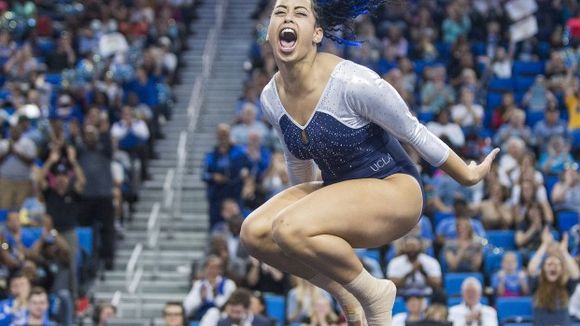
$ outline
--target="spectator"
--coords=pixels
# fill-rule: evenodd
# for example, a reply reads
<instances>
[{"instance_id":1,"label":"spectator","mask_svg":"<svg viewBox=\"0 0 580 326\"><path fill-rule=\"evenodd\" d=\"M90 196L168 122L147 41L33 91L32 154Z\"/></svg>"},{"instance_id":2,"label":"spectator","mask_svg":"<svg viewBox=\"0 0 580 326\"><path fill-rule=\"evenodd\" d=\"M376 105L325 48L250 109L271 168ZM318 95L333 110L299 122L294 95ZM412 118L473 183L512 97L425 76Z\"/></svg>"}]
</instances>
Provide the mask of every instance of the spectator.
<instances>
[{"instance_id":1,"label":"spectator","mask_svg":"<svg viewBox=\"0 0 580 326\"><path fill-rule=\"evenodd\" d=\"M542 243L530 261L528 268L530 276L530 287L534 297L533 317L534 325L538 326L543 325L571 325L568 307L570 297L574 291L580 277L580 271L576 262L572 256L568 253L568 237L566 233L562 236L562 242L556 243L548 229L546 227L542 234Z\"/></svg>"},{"instance_id":2,"label":"spectator","mask_svg":"<svg viewBox=\"0 0 580 326\"><path fill-rule=\"evenodd\" d=\"M331 301L332 298L328 293L315 286L306 280L294 276L292 279L296 285L288 293L286 307L286 322L291 323L295 323L300 322L308 318L313 313L312 308L314 304L320 297L324 297Z\"/></svg>"},{"instance_id":3,"label":"spectator","mask_svg":"<svg viewBox=\"0 0 580 326\"><path fill-rule=\"evenodd\" d=\"M226 304L225 313L226 311L226 317L219 320L217 324L219 326L244 325L245 326L267 326L272 324L266 317L259 315L255 315L250 311L251 294L248 290L240 288L234 291Z\"/></svg>"},{"instance_id":4,"label":"spectator","mask_svg":"<svg viewBox=\"0 0 580 326\"><path fill-rule=\"evenodd\" d=\"M426 306L424 298L421 294L411 292L404 296L405 300L406 312L399 313L393 316L392 326L405 326L407 322L421 321L425 319L425 312Z\"/></svg>"},{"instance_id":5,"label":"spectator","mask_svg":"<svg viewBox=\"0 0 580 326\"><path fill-rule=\"evenodd\" d=\"M37 182L39 187L42 191L42 195L46 208L47 213L50 217L55 230L65 239L68 245L70 252L76 253L78 249L78 241L75 229L78 224L80 216L80 197L83 192L86 181L84 174L76 159L76 152L73 147L68 147L68 157L72 170L65 163L58 163L62 157L57 151L52 152L37 176ZM75 259L70 259L70 265L71 279L76 280L76 268ZM76 282L73 281L72 293L76 296ZM53 178L52 182L48 179Z\"/></svg>"},{"instance_id":6,"label":"spectator","mask_svg":"<svg viewBox=\"0 0 580 326\"><path fill-rule=\"evenodd\" d=\"M209 250L208 254L217 256L221 258L224 267L223 276L233 281L237 284L241 284L245 278L248 263L247 258L247 254L243 248L239 244L239 234L241 227L242 221L239 217L235 217L227 224L238 234L234 237L232 237L233 241L230 242L227 234L215 234L211 237ZM238 250L231 255L230 250ZM232 249L230 249L230 245L232 245ZM235 249L233 245L237 246Z\"/></svg>"},{"instance_id":7,"label":"spectator","mask_svg":"<svg viewBox=\"0 0 580 326\"><path fill-rule=\"evenodd\" d=\"M231 135L234 142L239 145L245 145L249 143L249 138L251 133L254 133L258 135L260 139L267 142L268 138L269 131L265 124L261 120L256 120L257 114L257 109L255 105L251 103L246 103L242 109L241 118L241 123L234 126L231 130Z\"/></svg>"},{"instance_id":8,"label":"spectator","mask_svg":"<svg viewBox=\"0 0 580 326\"><path fill-rule=\"evenodd\" d=\"M265 173L264 179L262 185L266 200L272 197L286 188L290 187L290 182L288 176L286 164L284 156L282 152L276 152L272 154L271 163L268 169Z\"/></svg>"},{"instance_id":9,"label":"spectator","mask_svg":"<svg viewBox=\"0 0 580 326\"><path fill-rule=\"evenodd\" d=\"M250 131L247 144L243 146L245 152L251 164L250 173L253 186L249 190L249 187L246 188L243 195L246 200L246 205L257 208L261 202L264 202L264 195L257 185L261 184L265 176L267 170L271 163L271 152L263 143L258 133L254 131Z\"/></svg>"},{"instance_id":10,"label":"spectator","mask_svg":"<svg viewBox=\"0 0 580 326\"><path fill-rule=\"evenodd\" d=\"M474 234L481 238L485 238L486 235L485 230L481 222L471 217L472 215L467 203L464 199L459 197L454 202L454 209L453 211L455 216L448 217L444 219L438 224L436 230L438 244L444 244L444 241L456 239L458 237L457 220L460 219L465 219L469 221L471 225L471 228Z\"/></svg>"},{"instance_id":11,"label":"spectator","mask_svg":"<svg viewBox=\"0 0 580 326\"><path fill-rule=\"evenodd\" d=\"M20 322L26 317L26 313L28 306L28 298L31 291L31 284L29 279L24 275L22 271L17 271L10 277L9 284L10 294L9 298L0 302L0 323L4 325L12 325L12 323Z\"/></svg>"},{"instance_id":12,"label":"spectator","mask_svg":"<svg viewBox=\"0 0 580 326\"><path fill-rule=\"evenodd\" d=\"M223 277L223 264L222 259L216 256L208 256L205 260L201 277L193 283L191 290L185 298L183 304L185 311L187 317L192 320L200 320L207 311L213 307L221 308L225 303L236 288L235 283L231 280Z\"/></svg>"},{"instance_id":13,"label":"spectator","mask_svg":"<svg viewBox=\"0 0 580 326\"><path fill-rule=\"evenodd\" d=\"M517 137L524 141L526 145L531 146L535 145L535 139L530 128L525 125L526 113L520 109L516 109L510 114L509 119L509 124L505 124L501 126L498 131L494 138L494 142L496 145L500 145L507 141L512 137Z\"/></svg>"},{"instance_id":14,"label":"spectator","mask_svg":"<svg viewBox=\"0 0 580 326\"><path fill-rule=\"evenodd\" d=\"M99 244L95 251L104 260L106 269L111 269L113 266L115 233L114 222L113 191L113 182L111 168L113 152L112 149L111 137L108 131L108 123L102 123L101 130L97 130L94 126L86 125L84 132L84 141L78 145L79 157L79 163L83 171L86 178L86 186L82 195L81 214L81 225L92 227L94 236L98 237L98 241L94 242Z\"/></svg>"},{"instance_id":15,"label":"spectator","mask_svg":"<svg viewBox=\"0 0 580 326\"><path fill-rule=\"evenodd\" d=\"M423 111L436 113L442 109L449 106L455 102L455 93L452 87L446 84L445 80L446 78L446 69L442 66L436 66L438 67L429 68L426 73L428 76L428 80L421 89L421 95Z\"/></svg>"},{"instance_id":16,"label":"spectator","mask_svg":"<svg viewBox=\"0 0 580 326\"><path fill-rule=\"evenodd\" d=\"M119 122L114 123L111 130L111 134L113 138L118 144L118 148L126 151L130 154L132 158L139 158L141 165L141 180L147 180L150 178L148 172L147 145L150 135L149 130L145 122L142 120L135 118L134 113L131 107L125 106L122 110L122 118Z\"/></svg>"},{"instance_id":17,"label":"spectator","mask_svg":"<svg viewBox=\"0 0 580 326\"><path fill-rule=\"evenodd\" d=\"M551 106L557 110L557 100L553 93L548 89L546 84L545 77L541 75L538 75L535 80L534 83L526 93L522 101L523 106L527 107L528 111L533 112L540 112L546 110Z\"/></svg>"},{"instance_id":18,"label":"spectator","mask_svg":"<svg viewBox=\"0 0 580 326\"><path fill-rule=\"evenodd\" d=\"M549 227L543 215L543 211L541 207L538 203L531 203L528 207L524 218L517 226L515 237L516 244L522 253L527 254L536 251L539 247L542 241L542 233L545 228Z\"/></svg>"},{"instance_id":19,"label":"spectator","mask_svg":"<svg viewBox=\"0 0 580 326\"><path fill-rule=\"evenodd\" d=\"M519 178L521 179L520 183L513 188L511 201L512 205L512 213L515 219L516 223L520 222L526 214L530 206L534 203L539 204L542 210L543 219L545 224L552 225L554 221L554 217L552 209L548 201L546 190L542 183L539 185L532 180L530 176L526 178Z\"/></svg>"},{"instance_id":20,"label":"spectator","mask_svg":"<svg viewBox=\"0 0 580 326\"><path fill-rule=\"evenodd\" d=\"M534 134L536 138L536 144L543 153L550 141L553 137L561 137L567 140L568 134L567 125L565 121L560 118L560 112L557 106L557 102L551 102L546 108L544 115L544 119L537 122L534 127Z\"/></svg>"},{"instance_id":21,"label":"spectator","mask_svg":"<svg viewBox=\"0 0 580 326\"><path fill-rule=\"evenodd\" d=\"M480 241L474 237L474 233L469 219L465 218L456 218L457 240L447 240L444 247L445 259L449 272L475 272L481 269L483 258L483 247Z\"/></svg>"},{"instance_id":22,"label":"spectator","mask_svg":"<svg viewBox=\"0 0 580 326\"><path fill-rule=\"evenodd\" d=\"M167 302L164 307L163 311L164 325L167 326L185 326L186 324L185 312L182 303L178 302Z\"/></svg>"},{"instance_id":23,"label":"spectator","mask_svg":"<svg viewBox=\"0 0 580 326\"><path fill-rule=\"evenodd\" d=\"M568 74L565 90L565 104L568 111L568 127L570 131L580 130L580 81L576 78L572 78L573 70L569 69L567 74Z\"/></svg>"},{"instance_id":24,"label":"spectator","mask_svg":"<svg viewBox=\"0 0 580 326\"><path fill-rule=\"evenodd\" d=\"M556 211L562 210L575 211L580 215L580 175L578 172L578 163L569 163L565 165L565 171L561 174L560 179L555 185L552 191L552 198L554 205Z\"/></svg>"},{"instance_id":25,"label":"spectator","mask_svg":"<svg viewBox=\"0 0 580 326\"><path fill-rule=\"evenodd\" d=\"M95 316L94 321L96 325L97 326L106 326L107 324L107 320L115 318L117 314L117 307L109 303L100 303L96 308L94 316Z\"/></svg>"},{"instance_id":26,"label":"spectator","mask_svg":"<svg viewBox=\"0 0 580 326\"><path fill-rule=\"evenodd\" d=\"M401 250L402 254L390 261L387 267L387 277L393 281L399 290L399 294L404 295L408 293L419 293L423 296L427 296L432 294L440 288L442 284L441 268L437 260L422 252L422 243L419 237L408 236L403 242Z\"/></svg>"},{"instance_id":27,"label":"spectator","mask_svg":"<svg viewBox=\"0 0 580 326\"><path fill-rule=\"evenodd\" d=\"M543 172L546 174L558 175L564 171L564 165L575 161L570 153L570 146L566 143L565 139L560 136L554 136L548 143L546 151L542 152L539 162Z\"/></svg>"},{"instance_id":28,"label":"spectator","mask_svg":"<svg viewBox=\"0 0 580 326\"><path fill-rule=\"evenodd\" d=\"M498 47L492 61L491 65L491 69L493 73L494 77L502 79L507 79L511 78L512 74L512 62L510 56L506 51L506 49L502 47Z\"/></svg>"},{"instance_id":29,"label":"spectator","mask_svg":"<svg viewBox=\"0 0 580 326\"><path fill-rule=\"evenodd\" d=\"M453 212L455 203L457 199L461 199L464 202L471 201L473 196L473 189L461 185L447 174L441 170L436 170L430 184L433 189L432 197L428 199L428 204L432 207L434 211L439 212L449 213Z\"/></svg>"},{"instance_id":30,"label":"spectator","mask_svg":"<svg viewBox=\"0 0 580 326\"><path fill-rule=\"evenodd\" d=\"M447 143L451 144L453 147L458 148L462 147L465 143L465 137L463 131L457 122L450 121L449 116L449 112L447 109L443 109L435 115L435 121L427 122L427 128L437 136Z\"/></svg>"},{"instance_id":31,"label":"spectator","mask_svg":"<svg viewBox=\"0 0 580 326\"><path fill-rule=\"evenodd\" d=\"M23 259L29 256L29 250L32 246L36 238L31 230L23 227L20 218L20 214L15 211L11 211L7 214L5 227L3 231L4 238L13 256Z\"/></svg>"},{"instance_id":32,"label":"spectator","mask_svg":"<svg viewBox=\"0 0 580 326\"><path fill-rule=\"evenodd\" d=\"M36 157L36 147L33 141L23 135L24 131L22 125L19 124L11 128L10 139L5 139L0 141L0 208L5 209L19 209L26 198L32 196L32 186L31 179L33 162Z\"/></svg>"},{"instance_id":33,"label":"spectator","mask_svg":"<svg viewBox=\"0 0 580 326\"><path fill-rule=\"evenodd\" d=\"M256 291L252 293L250 308L251 314L264 316L264 317L269 319L272 322L276 322L269 318L266 314L266 305L264 297L262 293L257 291Z\"/></svg>"},{"instance_id":34,"label":"spectator","mask_svg":"<svg viewBox=\"0 0 580 326\"><path fill-rule=\"evenodd\" d=\"M462 297L462 301L460 304L453 306L449 309L449 320L453 322L453 326L473 326L477 325L484 326L497 326L498 322L497 313L495 309L489 306L480 303L482 291L482 286L479 280L473 277L469 277L464 280L461 287Z\"/></svg>"},{"instance_id":35,"label":"spectator","mask_svg":"<svg viewBox=\"0 0 580 326\"><path fill-rule=\"evenodd\" d=\"M51 326L56 325L49 318L48 310L49 306L48 296L45 290L41 288L33 288L30 293L28 299L28 309L25 321L22 325L34 325ZM17 322L16 325L20 325Z\"/></svg>"},{"instance_id":36,"label":"spectator","mask_svg":"<svg viewBox=\"0 0 580 326\"><path fill-rule=\"evenodd\" d=\"M506 171L501 171L503 172L500 178L500 183L505 186L514 189L516 188L522 179L527 179L532 180L537 186L544 185L544 179L543 175L540 171L536 169L537 161L535 154L528 150L525 154L515 154L519 159L516 166L515 166L509 171L509 175L505 175Z\"/></svg>"},{"instance_id":37,"label":"spectator","mask_svg":"<svg viewBox=\"0 0 580 326\"><path fill-rule=\"evenodd\" d=\"M505 92L502 96L502 101L499 107L494 109L492 116L491 123L491 127L495 130L499 129L503 124L509 121L511 116L513 112L518 109L514 99L514 96L512 92Z\"/></svg>"},{"instance_id":38,"label":"spectator","mask_svg":"<svg viewBox=\"0 0 580 326\"><path fill-rule=\"evenodd\" d=\"M431 304L430 304L426 311L424 320L427 321L435 323L436 322L440 322L442 323L447 322L448 318L448 310L447 306L442 304L437 303L433 303ZM435 324L432 326L436 326Z\"/></svg>"},{"instance_id":39,"label":"spectator","mask_svg":"<svg viewBox=\"0 0 580 326\"><path fill-rule=\"evenodd\" d=\"M248 158L242 148L232 143L230 137L230 127L226 124L220 124L217 128L217 139L218 143L212 152L206 154L203 180L207 185L207 195L209 203L210 229L222 220L220 213L222 201L227 198L232 198L241 202L241 195L245 182L249 182L249 170L251 166Z\"/></svg>"},{"instance_id":40,"label":"spectator","mask_svg":"<svg viewBox=\"0 0 580 326\"><path fill-rule=\"evenodd\" d=\"M245 280L247 287L255 291L276 293L281 295L286 293L287 285L287 276L281 271L258 260L251 256L247 266L247 270Z\"/></svg>"},{"instance_id":41,"label":"spectator","mask_svg":"<svg viewBox=\"0 0 580 326\"><path fill-rule=\"evenodd\" d=\"M301 324L312 326L323 325L344 325L345 323L340 321L338 317L331 307L331 301L327 298L323 297L319 297L312 303L311 312L310 316L302 321Z\"/></svg>"},{"instance_id":42,"label":"spectator","mask_svg":"<svg viewBox=\"0 0 580 326\"><path fill-rule=\"evenodd\" d=\"M529 288L528 279L526 271L519 268L516 254L513 252L506 252L502 259L501 269L495 273L492 277L491 283L497 296L504 297L510 297L525 296L529 294Z\"/></svg>"},{"instance_id":43,"label":"spectator","mask_svg":"<svg viewBox=\"0 0 580 326\"><path fill-rule=\"evenodd\" d=\"M451 107L451 112L454 122L464 128L469 127L477 128L481 126L481 123L484 115L484 111L482 106L474 103L475 96L474 91L464 87L461 91L461 102L458 104Z\"/></svg>"},{"instance_id":44,"label":"spectator","mask_svg":"<svg viewBox=\"0 0 580 326\"><path fill-rule=\"evenodd\" d=\"M21 267L24 263L24 255L20 255L16 250L16 256L13 252L12 248L7 243L3 233L0 233L0 246L2 246L0 250L0 283L2 280L6 284L11 271L14 271ZM4 289L0 288L0 298L4 298Z\"/></svg>"},{"instance_id":45,"label":"spectator","mask_svg":"<svg viewBox=\"0 0 580 326\"><path fill-rule=\"evenodd\" d=\"M67 32L63 32L57 41L56 50L48 54L46 60L46 64L49 72L53 73L57 73L62 71L65 69L72 68L76 62L76 54L72 46L71 34Z\"/></svg>"},{"instance_id":46,"label":"spectator","mask_svg":"<svg viewBox=\"0 0 580 326\"><path fill-rule=\"evenodd\" d=\"M447 16L443 22L442 27L442 36L445 43L451 44L455 43L457 39L461 36L467 36L471 28L471 21L469 17L462 7L459 1L453 1L448 4L446 10Z\"/></svg>"},{"instance_id":47,"label":"spectator","mask_svg":"<svg viewBox=\"0 0 580 326\"><path fill-rule=\"evenodd\" d=\"M477 208L481 217L481 221L483 224L485 229L487 230L508 229L513 226L514 222L512 212L508 203L508 190L499 183L494 183L489 186L489 194L488 198L482 201Z\"/></svg>"}]
</instances>

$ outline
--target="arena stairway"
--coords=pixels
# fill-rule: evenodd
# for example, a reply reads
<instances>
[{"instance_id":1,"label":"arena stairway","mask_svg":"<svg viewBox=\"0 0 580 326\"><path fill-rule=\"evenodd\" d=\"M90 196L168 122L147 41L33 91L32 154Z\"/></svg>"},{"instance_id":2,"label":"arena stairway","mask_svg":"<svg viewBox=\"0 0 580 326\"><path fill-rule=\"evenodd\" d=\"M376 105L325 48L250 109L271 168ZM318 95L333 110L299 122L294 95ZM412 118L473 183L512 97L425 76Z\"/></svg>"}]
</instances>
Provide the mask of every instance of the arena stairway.
<instances>
[{"instance_id":1,"label":"arena stairway","mask_svg":"<svg viewBox=\"0 0 580 326\"><path fill-rule=\"evenodd\" d=\"M160 159L151 161L150 168L152 180L145 182L139 193L140 199L132 222L126 224L125 238L118 242L114 270L105 272L102 279L97 280L93 292L95 301L110 301L118 290L122 293L118 311L119 317L128 321L135 318L151 321L156 325L162 323L162 308L166 301L181 301L189 290L192 261L203 259L207 243L207 203L205 197L205 187L201 179L204 155L215 145L215 127L218 123L232 121L235 102L242 92L242 86L245 75L243 68L252 39L254 22L249 19L256 6L257 0L229 0L222 32L217 39L217 50L213 73L205 85L205 97L195 130L189 137L188 156L183 183L182 215L169 224L166 211L161 213L161 234L159 240L159 255L145 245L141 259L144 272L139 288L140 300L127 294L125 270L131 254L137 243L147 243L147 223L153 205L163 199L163 185L168 170L176 166L179 136L189 126L187 111L195 78L202 73L202 55L209 31L215 24L215 1L205 0L198 8L197 12L199 17L193 24L194 35L189 40L190 50L181 56L187 65L180 71L181 84L174 88L177 100L172 119L162 127L166 138L157 142L156 149Z\"/></svg>"}]
</instances>

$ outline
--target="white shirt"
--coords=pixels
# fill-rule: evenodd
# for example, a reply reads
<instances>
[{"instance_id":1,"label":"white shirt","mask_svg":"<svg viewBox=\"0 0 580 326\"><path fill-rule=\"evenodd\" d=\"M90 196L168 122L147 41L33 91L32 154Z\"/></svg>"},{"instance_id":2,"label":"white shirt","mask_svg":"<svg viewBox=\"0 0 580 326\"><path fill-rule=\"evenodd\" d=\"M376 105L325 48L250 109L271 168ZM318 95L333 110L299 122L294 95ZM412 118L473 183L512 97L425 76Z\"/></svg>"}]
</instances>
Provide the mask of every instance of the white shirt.
<instances>
[{"instance_id":1,"label":"white shirt","mask_svg":"<svg viewBox=\"0 0 580 326\"><path fill-rule=\"evenodd\" d=\"M453 120L458 122L461 121L460 123L462 127L467 127L476 125L476 117L480 122L484 114L484 110L482 106L478 104L472 104L471 109L472 107L472 112L469 111L465 105L461 104L456 104L451 109L451 115Z\"/></svg>"},{"instance_id":2,"label":"white shirt","mask_svg":"<svg viewBox=\"0 0 580 326\"><path fill-rule=\"evenodd\" d=\"M438 137L446 136L451 142L455 146L460 147L464 145L465 141L465 137L463 131L458 124L454 123L448 123L444 125L434 121L432 121L426 125L429 130Z\"/></svg>"},{"instance_id":3,"label":"white shirt","mask_svg":"<svg viewBox=\"0 0 580 326\"><path fill-rule=\"evenodd\" d=\"M405 326L407 317L407 313L403 312L404 313L399 313L393 316L392 321L392 326Z\"/></svg>"},{"instance_id":4,"label":"white shirt","mask_svg":"<svg viewBox=\"0 0 580 326\"><path fill-rule=\"evenodd\" d=\"M401 278L408 274L414 268L406 255L401 255L391 260L387 268L387 274L388 278ZM426 254L422 253L418 255L418 260L428 277L441 277L441 268L439 262L434 258ZM412 278L408 279L405 287L422 288L428 287L426 278L419 272L415 272L415 274Z\"/></svg>"},{"instance_id":5,"label":"white shirt","mask_svg":"<svg viewBox=\"0 0 580 326\"><path fill-rule=\"evenodd\" d=\"M124 138L130 131L136 136L142 139L149 139L149 131L146 123L141 120L135 119L132 122L130 128L125 121L122 120L113 124L111 131L112 138L120 139Z\"/></svg>"},{"instance_id":6,"label":"white shirt","mask_svg":"<svg viewBox=\"0 0 580 326\"><path fill-rule=\"evenodd\" d=\"M220 283L224 281L222 293L218 293L215 297L211 289L211 285L207 279L202 279L195 281L190 291L184 300L183 304L186 314L189 315L201 306L203 302L201 295L202 286L205 286L207 290L207 301L213 301L216 307L222 307L229 298L231 294L235 291L236 287L235 283L231 280L226 278L218 277L217 280L218 288Z\"/></svg>"},{"instance_id":7,"label":"white shirt","mask_svg":"<svg viewBox=\"0 0 580 326\"><path fill-rule=\"evenodd\" d=\"M453 322L453 326L498 326L498 322L497 313L495 309L489 306L485 305L479 304L469 309L465 303L461 303L461 304L453 306L449 309L449 315L448 320ZM481 323L473 322L469 324L466 321L466 315L473 311L481 311Z\"/></svg>"},{"instance_id":8,"label":"white shirt","mask_svg":"<svg viewBox=\"0 0 580 326\"><path fill-rule=\"evenodd\" d=\"M575 290L569 301L569 311L570 315L576 318L580 318L580 286L576 286Z\"/></svg>"}]
</instances>

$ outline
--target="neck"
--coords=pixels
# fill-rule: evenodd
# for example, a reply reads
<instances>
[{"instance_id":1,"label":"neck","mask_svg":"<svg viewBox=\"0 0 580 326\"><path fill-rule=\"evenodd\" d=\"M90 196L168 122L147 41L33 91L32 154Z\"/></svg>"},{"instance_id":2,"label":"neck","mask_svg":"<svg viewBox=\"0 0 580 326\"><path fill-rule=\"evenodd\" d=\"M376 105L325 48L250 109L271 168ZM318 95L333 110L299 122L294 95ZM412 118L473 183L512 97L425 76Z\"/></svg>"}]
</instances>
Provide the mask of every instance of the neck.
<instances>
[{"instance_id":1,"label":"neck","mask_svg":"<svg viewBox=\"0 0 580 326\"><path fill-rule=\"evenodd\" d=\"M286 93L295 94L303 93L304 91L308 91L316 87L317 81L313 76L317 76L314 71L317 56L316 52L314 52L298 62L288 63L278 61L277 63L280 74L280 78L283 84L283 87Z\"/></svg>"}]
</instances>

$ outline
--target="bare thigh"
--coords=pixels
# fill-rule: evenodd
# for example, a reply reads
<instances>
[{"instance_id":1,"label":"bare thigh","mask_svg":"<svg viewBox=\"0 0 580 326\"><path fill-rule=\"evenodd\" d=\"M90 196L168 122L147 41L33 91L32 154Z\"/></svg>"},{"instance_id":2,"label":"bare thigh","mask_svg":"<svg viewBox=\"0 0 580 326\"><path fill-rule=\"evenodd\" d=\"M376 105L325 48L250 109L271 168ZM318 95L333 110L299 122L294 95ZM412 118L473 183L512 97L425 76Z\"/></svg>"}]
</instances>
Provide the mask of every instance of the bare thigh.
<instances>
[{"instance_id":1,"label":"bare thigh","mask_svg":"<svg viewBox=\"0 0 580 326\"><path fill-rule=\"evenodd\" d=\"M417 223L421 213L423 204L420 186L414 178L405 174L396 174L384 179L362 179L350 180L323 187L311 193L292 204L282 211L274 223L284 227L289 227L292 232L297 232L300 236L311 237L322 235L332 235L342 238L355 248L369 248L382 246L404 235Z\"/></svg>"}]
</instances>

